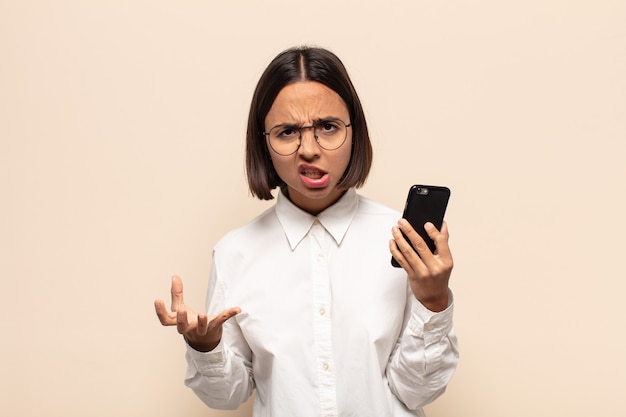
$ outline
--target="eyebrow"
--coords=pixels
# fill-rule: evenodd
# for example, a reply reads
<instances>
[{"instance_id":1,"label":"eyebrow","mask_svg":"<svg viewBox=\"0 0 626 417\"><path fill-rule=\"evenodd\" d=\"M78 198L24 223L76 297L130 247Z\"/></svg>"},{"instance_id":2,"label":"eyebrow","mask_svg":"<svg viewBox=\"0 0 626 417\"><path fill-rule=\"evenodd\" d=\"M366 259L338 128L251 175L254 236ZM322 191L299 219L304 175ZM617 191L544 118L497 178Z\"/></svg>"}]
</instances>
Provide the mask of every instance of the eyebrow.
<instances>
[{"instance_id":1,"label":"eyebrow","mask_svg":"<svg viewBox=\"0 0 626 417\"><path fill-rule=\"evenodd\" d=\"M344 120L339 117L333 116L329 116L327 117L313 119L313 125L321 123L340 120L340 122ZM287 127L301 127L305 125L303 122L297 123L292 123L286 122L284 123L280 123L273 126L274 127L282 126Z\"/></svg>"}]
</instances>

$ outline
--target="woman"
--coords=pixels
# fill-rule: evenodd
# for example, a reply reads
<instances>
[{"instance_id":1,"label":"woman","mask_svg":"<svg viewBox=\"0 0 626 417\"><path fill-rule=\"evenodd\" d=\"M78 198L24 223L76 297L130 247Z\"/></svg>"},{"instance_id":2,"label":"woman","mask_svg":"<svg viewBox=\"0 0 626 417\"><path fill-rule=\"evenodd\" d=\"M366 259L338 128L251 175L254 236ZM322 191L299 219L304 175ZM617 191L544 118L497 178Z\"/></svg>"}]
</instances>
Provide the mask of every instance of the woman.
<instances>
[{"instance_id":1,"label":"woman","mask_svg":"<svg viewBox=\"0 0 626 417\"><path fill-rule=\"evenodd\" d=\"M453 265L445 222L440 231L428 224L429 235L437 244L434 254L398 212L358 195L354 189L364 185L373 157L365 119L358 96L341 61L328 50L306 47L290 49L278 55L263 73L253 96L248 124L246 162L250 191L260 199L273 199L272 190L278 188L276 204L247 225L229 233L215 245L207 299L207 314L196 313L184 305L181 278L173 277L171 313L160 299L154 303L162 325L176 326L187 342L188 369L185 381L208 406L232 410L248 399L255 389L254 416L423 416L421 408L442 394L457 364L458 352L452 322L452 297L447 285ZM389 254L393 255L404 269L390 267ZM417 251L403 238L403 231Z\"/></svg>"}]
</instances>

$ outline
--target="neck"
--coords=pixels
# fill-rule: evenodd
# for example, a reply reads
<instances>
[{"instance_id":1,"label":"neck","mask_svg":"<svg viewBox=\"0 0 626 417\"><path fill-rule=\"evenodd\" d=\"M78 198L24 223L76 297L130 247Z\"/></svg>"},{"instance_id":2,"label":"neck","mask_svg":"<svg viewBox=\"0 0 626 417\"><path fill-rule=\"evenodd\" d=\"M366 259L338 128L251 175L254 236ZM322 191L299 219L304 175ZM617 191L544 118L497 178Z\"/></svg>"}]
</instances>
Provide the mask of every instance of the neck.
<instances>
[{"instance_id":1,"label":"neck","mask_svg":"<svg viewBox=\"0 0 626 417\"><path fill-rule=\"evenodd\" d=\"M334 204L344 195L347 190L336 190L337 192L325 197L317 199L308 198L296 193L290 194L289 189L285 188L281 190L287 198L295 205L299 208L312 215L316 216Z\"/></svg>"}]
</instances>

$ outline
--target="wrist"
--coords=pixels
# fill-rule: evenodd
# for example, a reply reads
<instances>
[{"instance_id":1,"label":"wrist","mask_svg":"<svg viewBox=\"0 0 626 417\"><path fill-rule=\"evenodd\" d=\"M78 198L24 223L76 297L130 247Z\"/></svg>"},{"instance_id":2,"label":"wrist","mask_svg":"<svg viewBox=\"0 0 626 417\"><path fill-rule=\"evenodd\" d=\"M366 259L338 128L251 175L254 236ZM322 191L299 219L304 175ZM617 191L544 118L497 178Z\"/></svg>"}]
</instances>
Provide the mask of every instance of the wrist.
<instances>
[{"instance_id":1,"label":"wrist","mask_svg":"<svg viewBox=\"0 0 626 417\"><path fill-rule=\"evenodd\" d=\"M186 337L184 337L185 341L189 347L199 352L206 353L213 351L219 344L220 341L209 343L204 342L194 341L191 340Z\"/></svg>"},{"instance_id":2,"label":"wrist","mask_svg":"<svg viewBox=\"0 0 626 417\"><path fill-rule=\"evenodd\" d=\"M418 298L418 300L424 307L430 311L437 313L443 311L448 308L449 302L449 298L447 290L445 294L439 297Z\"/></svg>"}]
</instances>

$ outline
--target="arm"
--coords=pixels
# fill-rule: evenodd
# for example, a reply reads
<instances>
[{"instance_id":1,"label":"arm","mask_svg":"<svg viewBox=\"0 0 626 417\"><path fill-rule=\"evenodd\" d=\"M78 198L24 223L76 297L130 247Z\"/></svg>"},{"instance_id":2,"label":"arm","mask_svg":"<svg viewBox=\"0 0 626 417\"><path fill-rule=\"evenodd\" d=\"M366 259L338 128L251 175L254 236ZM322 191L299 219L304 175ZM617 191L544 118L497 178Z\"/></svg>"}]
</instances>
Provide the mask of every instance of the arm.
<instances>
[{"instance_id":1,"label":"arm","mask_svg":"<svg viewBox=\"0 0 626 417\"><path fill-rule=\"evenodd\" d=\"M203 402L212 408L221 409L235 409L249 398L255 388L255 384L252 371L252 353L244 338L240 328L235 319L224 322L222 339L215 349L208 352L199 352L192 347L188 345L186 357L188 365L185 382ZM218 277L218 269L214 257L207 296L207 313L224 310L225 300L225 289Z\"/></svg>"},{"instance_id":2,"label":"arm","mask_svg":"<svg viewBox=\"0 0 626 417\"><path fill-rule=\"evenodd\" d=\"M386 374L392 392L410 409L418 409L430 403L443 394L447 385L453 374L458 362L458 345L452 322L453 309L452 294L450 293L450 305L443 312L433 313L427 309L410 294L408 302L404 328L399 338L386 370Z\"/></svg>"},{"instance_id":3,"label":"arm","mask_svg":"<svg viewBox=\"0 0 626 417\"><path fill-rule=\"evenodd\" d=\"M249 397L254 387L249 366L222 342L223 333L229 334L229 328L234 327L229 319L242 311L238 307L223 309L223 291L215 291L215 278L213 271L209 292L215 301L209 314L195 313L184 304L182 281L179 277L172 277L172 300L171 311L167 311L162 300L155 300L155 310L163 326L175 326L187 343L187 355L188 366L185 382L207 405L214 408L235 409ZM217 310L217 314L210 313Z\"/></svg>"},{"instance_id":4,"label":"arm","mask_svg":"<svg viewBox=\"0 0 626 417\"><path fill-rule=\"evenodd\" d=\"M211 352L199 352L188 346L186 357L188 365L185 381L185 385L192 389L197 396L211 408L220 409L236 409L249 398L253 391L255 386L252 374L250 361L245 360L232 349L222 342Z\"/></svg>"},{"instance_id":5,"label":"arm","mask_svg":"<svg viewBox=\"0 0 626 417\"><path fill-rule=\"evenodd\" d=\"M405 325L392 355L386 371L390 386L395 395L410 409L417 409L433 401L444 392L458 362L458 346L452 323L453 307L452 294L448 288L448 284L453 264L451 253L448 244L448 231L445 222L440 232L430 224L426 224L426 229L436 245L436 252L432 254L423 240L405 220L400 220L397 227L393 228L392 233L394 238L390 243L390 251L407 273L410 289L405 316ZM415 251L404 238L402 232L406 235L413 245Z\"/></svg>"}]
</instances>

